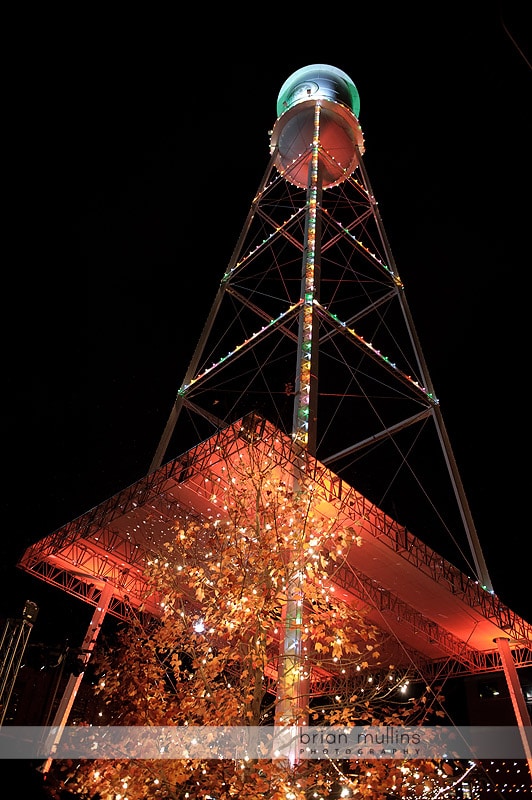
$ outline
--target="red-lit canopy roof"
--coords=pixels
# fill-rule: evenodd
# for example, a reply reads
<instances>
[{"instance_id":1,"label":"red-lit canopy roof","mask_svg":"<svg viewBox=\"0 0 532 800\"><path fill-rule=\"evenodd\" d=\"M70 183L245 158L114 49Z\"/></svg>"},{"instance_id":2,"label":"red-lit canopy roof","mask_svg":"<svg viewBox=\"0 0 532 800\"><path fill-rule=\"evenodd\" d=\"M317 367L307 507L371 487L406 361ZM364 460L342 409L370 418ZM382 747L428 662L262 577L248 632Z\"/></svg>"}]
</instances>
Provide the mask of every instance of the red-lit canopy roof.
<instances>
[{"instance_id":1,"label":"red-lit canopy roof","mask_svg":"<svg viewBox=\"0 0 532 800\"><path fill-rule=\"evenodd\" d=\"M363 546L353 547L346 562L335 571L334 582L337 593L366 610L371 620L383 630L393 652L394 663L413 658L428 671L465 674L502 669L495 639L508 637L517 667L532 665L532 626L416 537L317 460L307 457L307 469L321 493L320 512L355 528ZM189 516L206 520L219 512L214 499L222 492L223 466L227 459L243 457L250 446L273 455L281 473L288 474L294 461L291 439L262 418L251 414L183 454L28 548L18 564L21 569L96 607L104 584L114 587L109 614L127 620L129 608L158 616L157 597L146 599L145 560L158 545L171 539L177 523Z\"/></svg>"}]
</instances>

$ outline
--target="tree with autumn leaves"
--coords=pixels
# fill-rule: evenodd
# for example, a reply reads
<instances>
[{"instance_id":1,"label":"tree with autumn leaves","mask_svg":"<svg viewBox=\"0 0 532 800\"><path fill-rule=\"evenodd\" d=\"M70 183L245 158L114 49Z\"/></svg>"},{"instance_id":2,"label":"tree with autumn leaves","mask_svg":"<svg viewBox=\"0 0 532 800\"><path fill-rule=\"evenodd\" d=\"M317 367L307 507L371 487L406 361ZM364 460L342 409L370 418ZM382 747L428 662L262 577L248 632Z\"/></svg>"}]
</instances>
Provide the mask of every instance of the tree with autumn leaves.
<instances>
[{"instance_id":1,"label":"tree with autumn leaves","mask_svg":"<svg viewBox=\"0 0 532 800\"><path fill-rule=\"evenodd\" d=\"M211 501L216 511L208 520L184 511L172 539L155 546L144 568L151 594L159 597L162 617L149 621L136 614L117 632L115 641L94 652L98 699L105 704L106 724L115 726L172 727L262 727L278 725L282 708L282 722L325 726L406 726L430 724L444 713L438 692L423 691L406 700L400 690L411 676L381 659L382 632L369 622L361 610L336 595L334 575L351 549L362 545L355 527L346 527L320 512L320 488L300 471L289 476L251 445L237 457L225 458L225 483ZM368 799L430 797L447 785L454 770L447 764L427 761L285 758L219 758L215 746L212 758L132 758L53 762L48 783L50 795L59 798L63 787L83 797L106 800L177 799L315 800L345 797ZM285 645L291 607L296 610L296 656Z\"/></svg>"}]
</instances>

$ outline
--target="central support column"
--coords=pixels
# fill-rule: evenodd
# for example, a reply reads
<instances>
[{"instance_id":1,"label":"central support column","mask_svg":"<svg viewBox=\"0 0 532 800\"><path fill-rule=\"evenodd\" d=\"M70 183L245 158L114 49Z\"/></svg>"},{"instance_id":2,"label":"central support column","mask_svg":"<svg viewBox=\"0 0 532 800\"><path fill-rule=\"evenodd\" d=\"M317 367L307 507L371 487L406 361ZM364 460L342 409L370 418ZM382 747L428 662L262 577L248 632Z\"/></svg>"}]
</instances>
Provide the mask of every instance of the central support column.
<instances>
[{"instance_id":1,"label":"central support column","mask_svg":"<svg viewBox=\"0 0 532 800\"><path fill-rule=\"evenodd\" d=\"M319 162L320 120L320 104L315 104L314 131L308 181L301 291L301 308L299 318L298 344L292 436L295 458L294 470L292 475L294 492L298 491L299 482L298 475L306 473L306 454L315 455L317 431L318 339L318 324L314 301L319 299L320 261L320 218L321 192ZM287 559L288 568L294 567L287 590L287 599L283 609L281 642L279 659L276 725L283 727L292 725L299 726L308 724L308 711L310 676L302 645L302 634L304 626L305 600L302 584L304 577L304 552L289 551ZM297 761L297 747L291 750L290 760Z\"/></svg>"},{"instance_id":2,"label":"central support column","mask_svg":"<svg viewBox=\"0 0 532 800\"><path fill-rule=\"evenodd\" d=\"M318 321L314 301L319 299L319 290L321 274L321 216L320 211L322 196L319 165L320 105L316 104L315 111L312 159L309 164L309 175L305 224L305 238L302 271L301 298L302 304L299 317L298 343L292 435L297 454L303 451L316 455L317 440L318 361L319 343Z\"/></svg>"}]
</instances>

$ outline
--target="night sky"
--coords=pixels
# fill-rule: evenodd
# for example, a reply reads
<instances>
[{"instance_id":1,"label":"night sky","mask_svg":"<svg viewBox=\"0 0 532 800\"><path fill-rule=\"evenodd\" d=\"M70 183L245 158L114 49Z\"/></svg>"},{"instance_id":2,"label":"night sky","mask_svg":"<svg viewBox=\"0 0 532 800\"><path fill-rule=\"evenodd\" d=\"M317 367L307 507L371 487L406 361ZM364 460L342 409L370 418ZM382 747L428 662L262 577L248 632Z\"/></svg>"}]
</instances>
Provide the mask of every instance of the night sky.
<instances>
[{"instance_id":1,"label":"night sky","mask_svg":"<svg viewBox=\"0 0 532 800\"><path fill-rule=\"evenodd\" d=\"M204 321L269 159L269 132L275 123L277 94L285 80L298 68L318 62L343 69L355 82L361 98L360 122L365 136L365 162L442 409L496 594L515 611L532 622L528 461L530 448L529 370L531 69L522 4L482 4L465 19L446 4L424 16L407 10L342 13L328 21L301 14L274 16L265 8L263 21L216 38L203 32L203 25L183 26L163 17L135 20L134 30L95 20L75 24L60 34L50 19L42 39L37 19L30 34L21 37L11 111L5 119L9 142L4 154L8 177L4 249L4 415L6 524L2 532L0 617L19 616L26 598L37 602L41 611L32 637L55 640L82 638L90 610L21 572L16 565L25 548L142 477L147 472Z\"/></svg>"}]
</instances>

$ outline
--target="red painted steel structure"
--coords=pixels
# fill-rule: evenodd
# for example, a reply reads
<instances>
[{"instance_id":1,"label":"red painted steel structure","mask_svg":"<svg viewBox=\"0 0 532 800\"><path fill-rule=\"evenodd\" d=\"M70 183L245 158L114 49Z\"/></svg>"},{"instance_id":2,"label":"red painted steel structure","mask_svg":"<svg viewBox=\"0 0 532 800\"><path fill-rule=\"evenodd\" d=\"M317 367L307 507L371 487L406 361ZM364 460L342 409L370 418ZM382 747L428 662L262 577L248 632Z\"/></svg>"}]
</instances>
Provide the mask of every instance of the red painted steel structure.
<instances>
[{"instance_id":1,"label":"red painted steel structure","mask_svg":"<svg viewBox=\"0 0 532 800\"><path fill-rule=\"evenodd\" d=\"M363 542L335 574L336 587L352 601L366 608L373 620L407 649L398 646L397 659L413 656L422 676L467 675L500 671L504 668L494 639L508 637L517 667L532 666L532 625L504 605L495 595L481 588L478 581L466 575L318 461L309 457L307 471L322 493L324 513L353 522ZM191 515L206 520L218 510L212 499L222 491L224 461L245 454L251 439L255 448L271 453L283 475L290 475L294 456L291 438L263 418L251 413L164 465L27 549L19 565L24 571L97 608L105 587L113 587L107 613L125 621L132 610L148 615L159 615L158 598L146 599L146 585L143 575L145 561L161 542L169 541L179 520Z\"/></svg>"}]
</instances>

